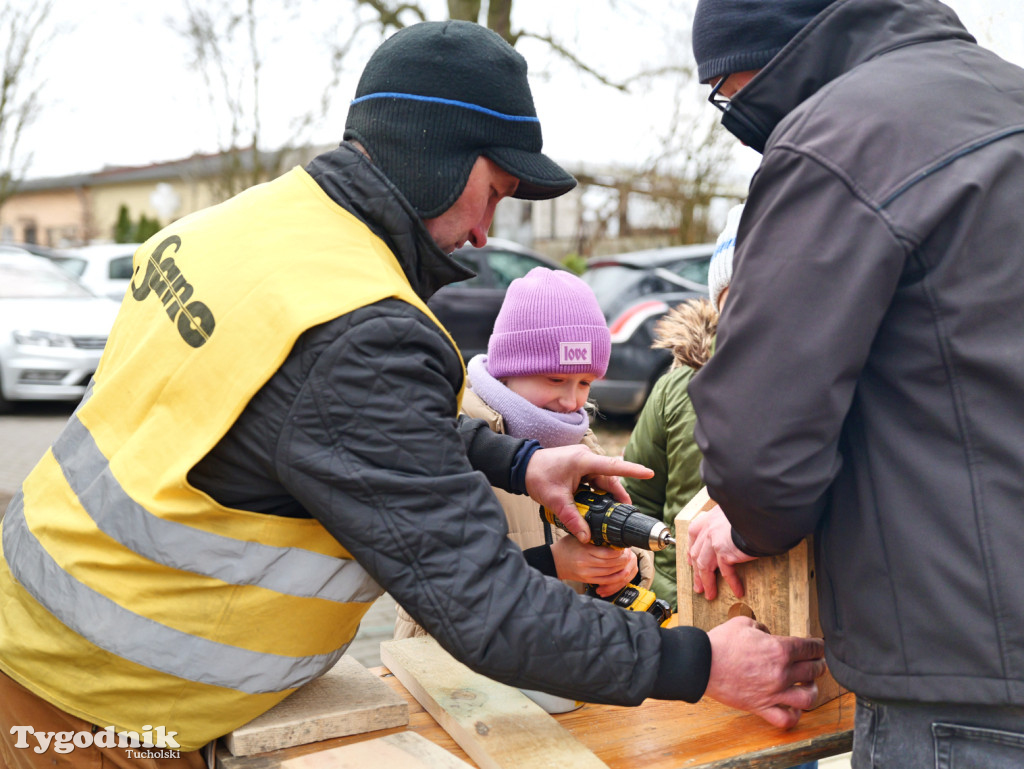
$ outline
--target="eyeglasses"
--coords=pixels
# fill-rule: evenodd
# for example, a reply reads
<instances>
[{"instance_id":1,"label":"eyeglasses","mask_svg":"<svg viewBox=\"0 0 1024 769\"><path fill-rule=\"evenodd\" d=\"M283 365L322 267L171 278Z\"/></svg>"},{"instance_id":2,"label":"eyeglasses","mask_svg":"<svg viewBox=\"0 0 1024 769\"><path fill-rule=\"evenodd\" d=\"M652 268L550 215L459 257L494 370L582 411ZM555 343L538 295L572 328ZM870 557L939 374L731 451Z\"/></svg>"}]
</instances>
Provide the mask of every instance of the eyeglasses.
<instances>
[{"instance_id":1,"label":"eyeglasses","mask_svg":"<svg viewBox=\"0 0 1024 769\"><path fill-rule=\"evenodd\" d=\"M711 104L724 113L729 109L730 101L730 97L721 95L720 91L730 75L724 75L712 89L709 95L708 100Z\"/></svg>"}]
</instances>

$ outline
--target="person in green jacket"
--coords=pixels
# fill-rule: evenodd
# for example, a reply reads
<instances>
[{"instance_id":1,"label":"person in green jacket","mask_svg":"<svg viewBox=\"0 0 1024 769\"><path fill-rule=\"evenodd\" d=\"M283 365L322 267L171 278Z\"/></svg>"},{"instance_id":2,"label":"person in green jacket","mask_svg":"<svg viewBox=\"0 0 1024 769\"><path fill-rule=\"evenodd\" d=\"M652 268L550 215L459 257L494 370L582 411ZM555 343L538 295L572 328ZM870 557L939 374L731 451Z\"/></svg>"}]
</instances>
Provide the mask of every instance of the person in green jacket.
<instances>
[{"instance_id":1,"label":"person in green jacket","mask_svg":"<svg viewBox=\"0 0 1024 769\"><path fill-rule=\"evenodd\" d=\"M640 415L624 452L624 459L644 464L656 472L651 479L624 478L623 483L634 503L644 512L664 521L675 536L674 521L677 514L704 485L700 472L702 456L694 439L695 411L689 396L689 382L712 354L719 313L723 308L732 278L736 235L743 208L742 203L729 210L725 227L718 238L709 269L708 283L710 300L692 300L673 308L656 326L654 347L671 349L674 356L673 368L657 381ZM655 574L651 589L677 611L676 551L688 548L690 543L686 540L654 554ZM818 769L818 761L811 761L788 769Z\"/></svg>"},{"instance_id":2,"label":"person in green jacket","mask_svg":"<svg viewBox=\"0 0 1024 769\"><path fill-rule=\"evenodd\" d=\"M703 486L700 473L701 454L694 439L695 413L687 391L691 378L710 358L720 309L724 303L732 273L732 257L742 204L729 211L726 227L719 236L709 270L709 291L711 299L690 300L672 309L655 327L656 340L652 346L671 350L674 356L673 367L657 381L640 415L624 452L624 459L644 464L656 472L650 479L623 479L634 504L644 512L664 521L674 532L674 517ZM676 549L668 548L654 553L655 573L652 588L658 597L669 602L675 612L677 608Z\"/></svg>"}]
</instances>

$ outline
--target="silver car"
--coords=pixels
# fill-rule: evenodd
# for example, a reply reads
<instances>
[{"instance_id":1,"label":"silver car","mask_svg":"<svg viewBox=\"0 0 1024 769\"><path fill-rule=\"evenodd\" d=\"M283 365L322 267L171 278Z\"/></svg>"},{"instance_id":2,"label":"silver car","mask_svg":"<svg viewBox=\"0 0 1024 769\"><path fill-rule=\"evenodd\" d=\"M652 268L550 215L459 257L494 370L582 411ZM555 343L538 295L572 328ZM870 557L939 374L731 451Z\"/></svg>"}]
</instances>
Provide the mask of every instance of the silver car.
<instances>
[{"instance_id":1,"label":"silver car","mask_svg":"<svg viewBox=\"0 0 1024 769\"><path fill-rule=\"evenodd\" d=\"M96 294L121 302L124 297L133 274L133 254L140 244L136 243L120 244L99 244L67 249L44 254L48 258L56 263Z\"/></svg>"},{"instance_id":2,"label":"silver car","mask_svg":"<svg viewBox=\"0 0 1024 769\"><path fill-rule=\"evenodd\" d=\"M118 303L94 294L47 259L32 255L21 249L0 246L0 410L9 409L11 402L30 400L79 400L96 368L119 307Z\"/></svg>"}]
</instances>

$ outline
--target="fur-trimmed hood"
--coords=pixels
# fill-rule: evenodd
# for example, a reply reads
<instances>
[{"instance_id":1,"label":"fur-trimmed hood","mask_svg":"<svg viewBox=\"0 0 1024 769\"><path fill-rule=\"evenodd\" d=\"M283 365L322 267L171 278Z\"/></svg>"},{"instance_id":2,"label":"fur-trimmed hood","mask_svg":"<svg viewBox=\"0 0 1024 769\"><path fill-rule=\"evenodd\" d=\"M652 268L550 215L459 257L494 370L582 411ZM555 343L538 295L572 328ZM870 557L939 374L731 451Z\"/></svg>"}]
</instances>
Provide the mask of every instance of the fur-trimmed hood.
<instances>
[{"instance_id":1,"label":"fur-trimmed hood","mask_svg":"<svg viewBox=\"0 0 1024 769\"><path fill-rule=\"evenodd\" d=\"M716 333L719 314L713 304L708 299L702 298L687 301L671 309L655 326L655 340L651 347L656 349L663 348L671 350L674 357L673 368L685 366L698 370L710 359L712 343Z\"/></svg>"}]
</instances>

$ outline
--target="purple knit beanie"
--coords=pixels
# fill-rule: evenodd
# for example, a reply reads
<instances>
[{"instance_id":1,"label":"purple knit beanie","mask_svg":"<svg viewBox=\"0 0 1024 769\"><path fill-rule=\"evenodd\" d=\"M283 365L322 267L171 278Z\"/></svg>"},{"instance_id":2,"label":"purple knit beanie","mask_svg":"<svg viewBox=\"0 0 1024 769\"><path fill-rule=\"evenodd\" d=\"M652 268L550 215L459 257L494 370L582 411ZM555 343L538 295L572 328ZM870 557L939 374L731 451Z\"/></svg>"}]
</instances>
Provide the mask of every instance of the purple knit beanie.
<instances>
[{"instance_id":1,"label":"purple knit beanie","mask_svg":"<svg viewBox=\"0 0 1024 769\"><path fill-rule=\"evenodd\" d=\"M536 267L523 277L512 281L495 323L488 347L487 370L495 378L551 373L604 375L608 367L611 345L609 330L592 289L581 279L567 271Z\"/></svg>"}]
</instances>

